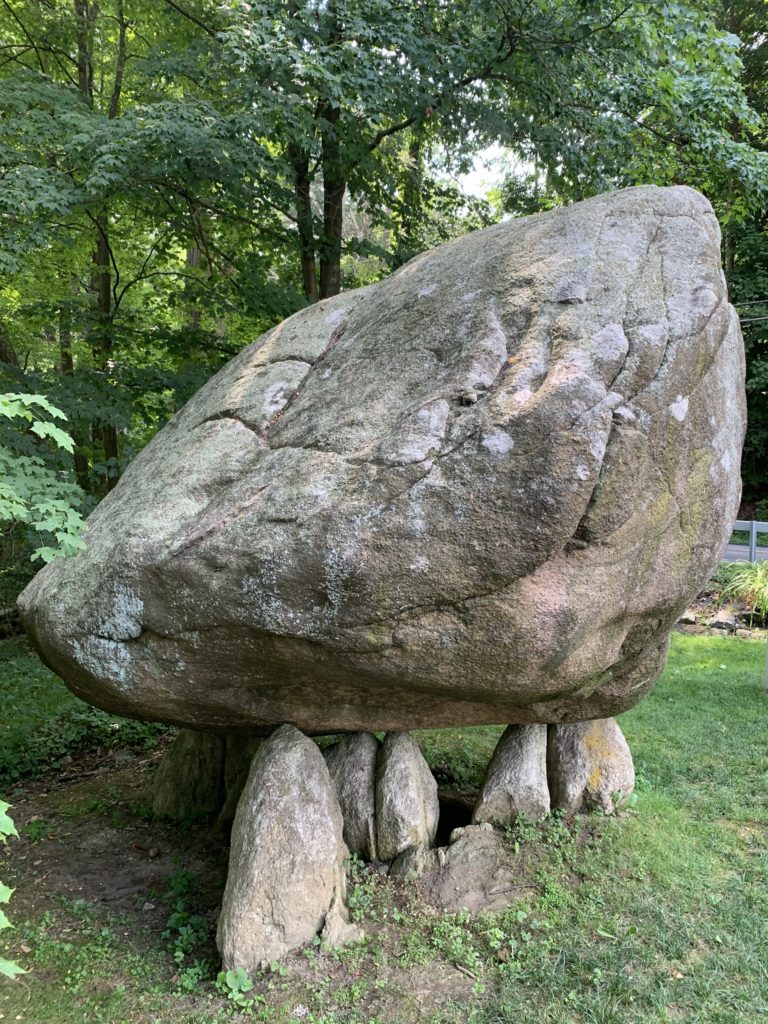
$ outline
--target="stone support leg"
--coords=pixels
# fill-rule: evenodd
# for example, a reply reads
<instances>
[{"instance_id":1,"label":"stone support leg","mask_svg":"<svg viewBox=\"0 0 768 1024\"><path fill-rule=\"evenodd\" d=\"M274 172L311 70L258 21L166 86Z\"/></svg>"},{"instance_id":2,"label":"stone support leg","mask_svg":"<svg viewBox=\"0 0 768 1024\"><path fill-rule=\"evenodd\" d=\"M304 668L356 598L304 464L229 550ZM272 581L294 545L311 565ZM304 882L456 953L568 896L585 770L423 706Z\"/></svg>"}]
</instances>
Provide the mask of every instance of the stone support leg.
<instances>
[{"instance_id":1,"label":"stone support leg","mask_svg":"<svg viewBox=\"0 0 768 1024\"><path fill-rule=\"evenodd\" d=\"M179 820L191 820L218 814L224 802L225 794L224 778L226 743L224 737L212 734L190 730L183 730L178 733L158 769L155 779L153 805L153 811L157 814Z\"/></svg>"},{"instance_id":2,"label":"stone support leg","mask_svg":"<svg viewBox=\"0 0 768 1024\"><path fill-rule=\"evenodd\" d=\"M624 802L634 789L635 777L631 751L615 719L601 719L585 722L550 726L548 734L547 769L552 806L570 814L599 810L610 815Z\"/></svg>"},{"instance_id":3,"label":"stone support leg","mask_svg":"<svg viewBox=\"0 0 768 1024\"><path fill-rule=\"evenodd\" d=\"M320 935L328 945L338 945L361 937L360 930L349 924L346 906L345 865L349 852L343 840L341 812L326 764L316 744L292 726L284 725L262 743L253 760L234 818L228 874L216 938L225 971L241 967L251 973Z\"/></svg>"}]
</instances>

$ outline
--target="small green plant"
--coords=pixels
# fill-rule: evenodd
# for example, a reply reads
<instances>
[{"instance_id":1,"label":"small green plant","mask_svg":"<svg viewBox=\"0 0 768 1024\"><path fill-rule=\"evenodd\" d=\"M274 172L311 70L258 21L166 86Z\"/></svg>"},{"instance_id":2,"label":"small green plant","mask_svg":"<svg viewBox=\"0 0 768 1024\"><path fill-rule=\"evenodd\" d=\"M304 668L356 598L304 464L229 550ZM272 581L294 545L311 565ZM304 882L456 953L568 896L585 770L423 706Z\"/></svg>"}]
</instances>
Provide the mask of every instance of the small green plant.
<instances>
[{"instance_id":1,"label":"small green plant","mask_svg":"<svg viewBox=\"0 0 768 1024\"><path fill-rule=\"evenodd\" d=\"M52 835L55 828L51 823L39 818L33 818L23 826L23 832L29 838L31 842L35 843Z\"/></svg>"},{"instance_id":2,"label":"small green plant","mask_svg":"<svg viewBox=\"0 0 768 1024\"><path fill-rule=\"evenodd\" d=\"M471 971L478 970L482 964L480 953L474 936L470 927L470 916L465 910L457 913L444 915L433 926L431 938L434 946L445 958Z\"/></svg>"},{"instance_id":3,"label":"small green plant","mask_svg":"<svg viewBox=\"0 0 768 1024\"><path fill-rule=\"evenodd\" d=\"M235 1006L241 1010L251 1010L255 1005L264 1004L265 1000L263 996L256 994L252 994L254 987L254 983L250 976L241 966L233 970L222 971L217 975L216 985L217 991L224 996Z\"/></svg>"},{"instance_id":4,"label":"small green plant","mask_svg":"<svg viewBox=\"0 0 768 1024\"><path fill-rule=\"evenodd\" d=\"M0 799L0 842L6 843L8 837L17 835L16 827L7 812L11 806ZM1 905L7 905L14 891L0 881L0 931L12 927ZM0 956L0 974L11 979L26 972L17 964Z\"/></svg>"},{"instance_id":5,"label":"small green plant","mask_svg":"<svg viewBox=\"0 0 768 1024\"><path fill-rule=\"evenodd\" d=\"M377 920L378 916L376 909L376 878L362 861L353 854L349 861L349 883L347 900L351 918L357 924L367 917Z\"/></svg>"},{"instance_id":6,"label":"small green plant","mask_svg":"<svg viewBox=\"0 0 768 1024\"><path fill-rule=\"evenodd\" d=\"M423 965L433 960L435 956L435 948L430 942L428 937L420 928L415 928L406 932L402 939L399 959L402 966L409 967Z\"/></svg>"},{"instance_id":7,"label":"small green plant","mask_svg":"<svg viewBox=\"0 0 768 1024\"><path fill-rule=\"evenodd\" d=\"M207 941L210 931L209 922L202 916L189 910L187 896L194 883L194 876L178 867L168 878L168 892L171 898L171 913L166 923L162 936L167 943L175 961L180 967L195 949Z\"/></svg>"},{"instance_id":8,"label":"small green plant","mask_svg":"<svg viewBox=\"0 0 768 1024\"><path fill-rule=\"evenodd\" d=\"M768 615L768 561L761 562L735 562L730 572L730 578L720 593L721 599L733 599L743 602L750 610L752 615L764 618Z\"/></svg>"},{"instance_id":9,"label":"small green plant","mask_svg":"<svg viewBox=\"0 0 768 1024\"><path fill-rule=\"evenodd\" d=\"M535 821L522 812L514 820L511 825L504 829L504 837L513 847L518 855L523 845L535 843L540 839L542 828L541 823Z\"/></svg>"}]
</instances>

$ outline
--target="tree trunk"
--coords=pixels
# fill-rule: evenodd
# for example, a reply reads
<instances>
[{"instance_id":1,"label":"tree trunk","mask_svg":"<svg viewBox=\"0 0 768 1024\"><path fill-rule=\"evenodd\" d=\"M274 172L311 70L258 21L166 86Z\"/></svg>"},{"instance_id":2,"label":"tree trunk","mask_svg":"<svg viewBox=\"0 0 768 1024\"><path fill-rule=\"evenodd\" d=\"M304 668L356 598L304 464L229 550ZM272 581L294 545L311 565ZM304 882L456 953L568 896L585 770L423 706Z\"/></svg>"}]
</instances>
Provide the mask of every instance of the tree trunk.
<instances>
[{"instance_id":1,"label":"tree trunk","mask_svg":"<svg viewBox=\"0 0 768 1024\"><path fill-rule=\"evenodd\" d=\"M59 308L59 342L61 373L69 378L74 378L74 361L72 351L71 309L65 304ZM76 428L70 428L75 444L73 458L75 475L78 483L82 490L87 492L89 481L89 463L83 448L79 432Z\"/></svg>"},{"instance_id":2,"label":"tree trunk","mask_svg":"<svg viewBox=\"0 0 768 1024\"><path fill-rule=\"evenodd\" d=\"M343 223L343 200L346 188L345 180L324 180L324 225L320 267L320 299L327 298L338 294L341 290L341 262Z\"/></svg>"},{"instance_id":3,"label":"tree trunk","mask_svg":"<svg viewBox=\"0 0 768 1024\"><path fill-rule=\"evenodd\" d=\"M94 261L96 266L95 277L95 290L97 301L97 349L94 353L100 368L105 374L109 371L113 347L113 326L111 252L108 233L108 214L106 210L102 210L97 219L97 235ZM117 462L119 453L117 431L113 424L101 424L100 433L106 463L105 482L107 490L112 490L119 476Z\"/></svg>"},{"instance_id":4,"label":"tree trunk","mask_svg":"<svg viewBox=\"0 0 768 1024\"><path fill-rule=\"evenodd\" d=\"M0 362L18 368L20 367L20 362L17 354L9 338L6 327L1 318L0 321Z\"/></svg>"},{"instance_id":5,"label":"tree trunk","mask_svg":"<svg viewBox=\"0 0 768 1024\"><path fill-rule=\"evenodd\" d=\"M323 205L323 233L320 245L320 299L338 295L341 289L341 263L343 220L343 203L346 187L346 182L341 168L340 149L337 127L340 115L339 107L327 105L321 114L322 132Z\"/></svg>"},{"instance_id":6,"label":"tree trunk","mask_svg":"<svg viewBox=\"0 0 768 1024\"><path fill-rule=\"evenodd\" d=\"M91 42L91 29L96 13L87 0L73 0L76 29L78 88L90 107L93 103L94 75Z\"/></svg>"},{"instance_id":7,"label":"tree trunk","mask_svg":"<svg viewBox=\"0 0 768 1024\"><path fill-rule=\"evenodd\" d=\"M294 171L294 190L296 205L300 252L300 259L303 290L306 298L311 302L316 302L319 297L316 263L314 230L311 203L309 164L309 153L290 146L288 156Z\"/></svg>"},{"instance_id":8,"label":"tree trunk","mask_svg":"<svg viewBox=\"0 0 768 1024\"><path fill-rule=\"evenodd\" d=\"M103 208L94 220L96 231L96 245L93 257L95 268L93 283L95 302L96 329L92 332L95 363L104 372L108 371L112 348L113 326L111 252L108 233L109 227L108 211ZM76 30L78 88L85 101L90 107L94 106L93 34L99 8L88 0L73 0ZM127 24L124 17L122 0L117 0L116 15L119 30L114 82L109 102L108 115L110 119L118 117L126 58L126 42ZM105 481L107 490L111 490L118 478L117 460L118 456L117 432L115 426L92 424L92 437L101 441L107 466Z\"/></svg>"}]
</instances>

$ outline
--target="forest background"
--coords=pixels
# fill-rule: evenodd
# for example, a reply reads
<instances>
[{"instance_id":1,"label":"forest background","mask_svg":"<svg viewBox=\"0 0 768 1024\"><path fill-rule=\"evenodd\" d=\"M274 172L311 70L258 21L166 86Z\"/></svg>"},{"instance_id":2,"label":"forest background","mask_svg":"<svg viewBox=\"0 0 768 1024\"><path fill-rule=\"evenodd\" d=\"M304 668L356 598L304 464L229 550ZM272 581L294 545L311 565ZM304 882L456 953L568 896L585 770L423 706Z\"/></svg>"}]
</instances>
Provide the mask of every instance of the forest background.
<instances>
[{"instance_id":1,"label":"forest background","mask_svg":"<svg viewBox=\"0 0 768 1024\"><path fill-rule=\"evenodd\" d=\"M623 0L255 0L0 0L0 576L5 604L54 550L75 551L80 519L113 487L127 463L202 383L259 334L306 304L381 279L420 251L470 230L636 183L691 184L709 196L723 227L723 260L732 299L742 318L747 355L749 425L743 465L743 516L768 519L768 32L768 4L754 0L676 3ZM466 195L459 182L488 147L507 155L510 169L485 196Z\"/></svg>"}]
</instances>

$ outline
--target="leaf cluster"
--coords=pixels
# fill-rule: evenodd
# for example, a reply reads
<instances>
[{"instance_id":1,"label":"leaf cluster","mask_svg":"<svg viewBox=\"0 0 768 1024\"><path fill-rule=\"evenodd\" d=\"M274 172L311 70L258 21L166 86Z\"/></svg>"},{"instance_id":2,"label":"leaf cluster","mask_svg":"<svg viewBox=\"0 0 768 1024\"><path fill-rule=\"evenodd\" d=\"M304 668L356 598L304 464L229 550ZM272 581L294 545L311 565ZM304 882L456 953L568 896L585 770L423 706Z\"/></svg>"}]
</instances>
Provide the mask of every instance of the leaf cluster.
<instances>
[{"instance_id":1,"label":"leaf cluster","mask_svg":"<svg viewBox=\"0 0 768 1024\"><path fill-rule=\"evenodd\" d=\"M0 843L5 844L9 836L14 836L18 834L13 822L8 813L11 805L0 799ZM7 905L14 891L0 880L0 932L12 926L1 905ZM14 962L0 956L0 974L7 978L12 979L25 972Z\"/></svg>"},{"instance_id":2,"label":"leaf cluster","mask_svg":"<svg viewBox=\"0 0 768 1024\"><path fill-rule=\"evenodd\" d=\"M51 420L66 419L65 414L41 395L16 393L0 394L0 417L13 422L8 426L0 425L0 526L6 530L20 524L36 535L40 542L32 558L49 561L58 554L73 554L83 545L79 535L83 519L76 510L82 496L77 486L62 478L46 457L46 441L51 441L56 448L71 452L73 448L72 438Z\"/></svg>"}]
</instances>

